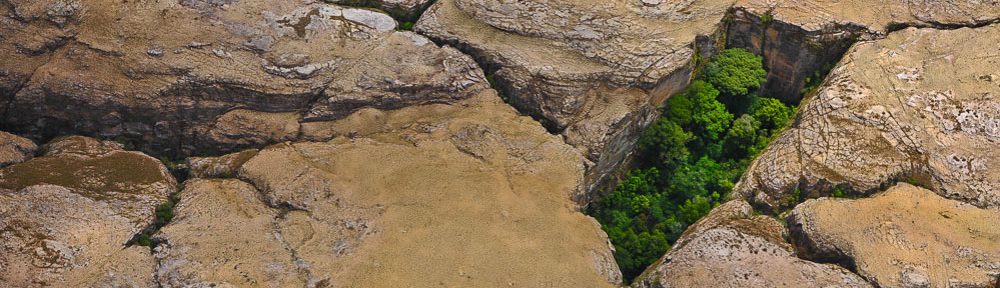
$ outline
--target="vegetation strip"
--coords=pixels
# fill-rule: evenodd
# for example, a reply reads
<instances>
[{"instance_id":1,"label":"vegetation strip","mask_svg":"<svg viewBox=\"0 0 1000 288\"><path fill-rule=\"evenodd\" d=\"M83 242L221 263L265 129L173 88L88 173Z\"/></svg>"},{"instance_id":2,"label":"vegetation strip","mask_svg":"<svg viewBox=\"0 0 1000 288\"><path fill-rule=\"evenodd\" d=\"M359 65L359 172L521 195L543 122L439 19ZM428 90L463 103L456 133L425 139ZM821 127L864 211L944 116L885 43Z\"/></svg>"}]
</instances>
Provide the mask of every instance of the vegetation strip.
<instances>
[{"instance_id":1,"label":"vegetation strip","mask_svg":"<svg viewBox=\"0 0 1000 288\"><path fill-rule=\"evenodd\" d=\"M636 165L609 195L591 207L589 213L599 220L615 247L615 257L626 281L630 281L664 254L685 229L724 201L738 179L752 160L786 126L795 113L795 108L774 99L755 95L765 80L767 74L763 67L762 58L743 49L726 49L703 65L689 89L668 99L662 116L650 127L639 141Z\"/></svg>"}]
</instances>

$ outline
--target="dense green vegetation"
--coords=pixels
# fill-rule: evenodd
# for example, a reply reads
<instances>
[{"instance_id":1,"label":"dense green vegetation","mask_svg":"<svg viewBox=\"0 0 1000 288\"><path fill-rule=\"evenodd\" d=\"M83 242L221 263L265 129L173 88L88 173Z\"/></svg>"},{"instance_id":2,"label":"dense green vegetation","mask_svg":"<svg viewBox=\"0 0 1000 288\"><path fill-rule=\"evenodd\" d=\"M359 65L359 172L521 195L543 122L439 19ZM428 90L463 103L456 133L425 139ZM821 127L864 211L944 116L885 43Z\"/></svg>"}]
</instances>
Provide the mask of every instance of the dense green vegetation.
<instances>
[{"instance_id":1,"label":"dense green vegetation","mask_svg":"<svg viewBox=\"0 0 1000 288\"><path fill-rule=\"evenodd\" d=\"M661 118L649 128L639 142L638 163L617 186L615 190L591 208L591 214L599 220L616 248L615 257L626 279L631 280L664 254L685 229L722 202L749 163L789 121L794 113L794 109L775 99L754 96L765 80L766 73L760 57L741 49L726 49L706 63L688 90L669 98Z\"/></svg>"}]
</instances>

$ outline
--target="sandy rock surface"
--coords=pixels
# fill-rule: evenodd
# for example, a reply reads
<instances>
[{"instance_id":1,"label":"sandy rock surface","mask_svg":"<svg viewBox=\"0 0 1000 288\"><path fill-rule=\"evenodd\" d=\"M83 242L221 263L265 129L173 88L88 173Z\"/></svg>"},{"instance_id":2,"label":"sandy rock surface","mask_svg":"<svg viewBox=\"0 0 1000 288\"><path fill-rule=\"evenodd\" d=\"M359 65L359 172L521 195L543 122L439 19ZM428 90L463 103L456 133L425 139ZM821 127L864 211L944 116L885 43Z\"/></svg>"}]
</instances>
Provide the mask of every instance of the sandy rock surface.
<instances>
[{"instance_id":1,"label":"sandy rock surface","mask_svg":"<svg viewBox=\"0 0 1000 288\"><path fill-rule=\"evenodd\" d=\"M154 287L152 276L154 261L147 247L124 246L140 229L135 226L134 220L123 216L118 209L102 201L87 197L63 187L51 185L38 185L28 187L16 192L0 191L0 283L6 287Z\"/></svg>"},{"instance_id":2,"label":"sandy rock surface","mask_svg":"<svg viewBox=\"0 0 1000 288\"><path fill-rule=\"evenodd\" d=\"M280 285L292 283L340 287L459 286L607 286L622 281L604 234L593 220L577 211L571 197L579 192L584 163L576 150L549 134L529 117L519 116L490 91L457 105L424 105L389 111L365 109L340 121L313 124L307 130L310 135L354 135L323 142L298 142L275 145L262 150L239 168L238 180L189 180L177 213L178 221L169 224L157 237L165 240L158 276L180 284L205 283Z\"/></svg>"},{"instance_id":3,"label":"sandy rock surface","mask_svg":"<svg viewBox=\"0 0 1000 288\"><path fill-rule=\"evenodd\" d=\"M714 209L709 215L690 227L665 256L649 268L633 283L632 287L873 287L865 280L845 269L831 264L819 264L797 258L794 250L790 244L784 241L785 228L776 220L767 216L752 216L749 203L741 200L733 200Z\"/></svg>"},{"instance_id":4,"label":"sandy rock surface","mask_svg":"<svg viewBox=\"0 0 1000 288\"><path fill-rule=\"evenodd\" d=\"M753 164L735 189L734 195L746 197L767 208L786 207L798 198L825 195L836 185L860 192L875 192L896 181L907 181L926 185L940 195L982 207L995 207L1000 204L1000 132L997 125L1000 114L997 98L1000 94L1000 77L996 68L1000 63L997 49L964 49L968 47L993 47L1000 34L1000 26L941 30L912 28L890 34L886 39L860 43L851 50L816 95L804 103L794 124L769 146Z\"/></svg>"},{"instance_id":5,"label":"sandy rock surface","mask_svg":"<svg viewBox=\"0 0 1000 288\"><path fill-rule=\"evenodd\" d=\"M137 152L125 151L117 143L76 136L62 138L43 146L44 154L27 161L0 169L0 284L11 287L153 287L154 260L148 247L130 246L125 245L138 233L153 223L155 207L166 201L169 194L175 191L176 182L158 160Z\"/></svg>"},{"instance_id":6,"label":"sandy rock surface","mask_svg":"<svg viewBox=\"0 0 1000 288\"><path fill-rule=\"evenodd\" d=\"M882 193L869 198L853 200L824 198L805 202L794 209L788 221L798 243L807 257L831 259L853 264L860 275L880 287L994 287L1000 277L1000 210L979 208L962 202L945 199L925 189L906 184L900 184Z\"/></svg>"}]
</instances>

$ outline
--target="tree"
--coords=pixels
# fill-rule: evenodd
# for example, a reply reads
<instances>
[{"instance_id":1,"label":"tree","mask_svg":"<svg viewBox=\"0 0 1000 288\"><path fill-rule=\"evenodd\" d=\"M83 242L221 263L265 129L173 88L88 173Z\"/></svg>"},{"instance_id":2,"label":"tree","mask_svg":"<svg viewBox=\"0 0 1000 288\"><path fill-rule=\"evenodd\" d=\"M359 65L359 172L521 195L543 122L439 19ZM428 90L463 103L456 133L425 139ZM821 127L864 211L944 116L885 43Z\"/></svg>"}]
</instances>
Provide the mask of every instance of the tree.
<instances>
[{"instance_id":1,"label":"tree","mask_svg":"<svg viewBox=\"0 0 1000 288\"><path fill-rule=\"evenodd\" d=\"M690 131L694 132L697 136L705 140L718 140L728 127L734 116L728 112L723 104L716 99L720 94L711 84L696 79L686 91L669 99L667 105L666 117Z\"/></svg>"},{"instance_id":2,"label":"tree","mask_svg":"<svg viewBox=\"0 0 1000 288\"><path fill-rule=\"evenodd\" d=\"M794 108L786 105L777 99L771 98L755 98L750 108L749 114L759 121L762 128L771 131L782 128L789 122L794 115Z\"/></svg>"},{"instance_id":3,"label":"tree","mask_svg":"<svg viewBox=\"0 0 1000 288\"><path fill-rule=\"evenodd\" d=\"M679 125L670 119L661 117L658 121L653 124L640 139L638 143L639 148L642 153L656 160L654 165L671 170L687 159L690 154L686 146L694 137L692 133L686 131Z\"/></svg>"},{"instance_id":4,"label":"tree","mask_svg":"<svg viewBox=\"0 0 1000 288\"><path fill-rule=\"evenodd\" d=\"M767 73L763 67L762 58L744 49L736 48L723 50L711 60L706 66L702 75L704 80L708 82L725 95L727 99L722 100L732 107L743 106L737 104L746 103L746 97L754 90L759 89L766 79Z\"/></svg>"},{"instance_id":5,"label":"tree","mask_svg":"<svg viewBox=\"0 0 1000 288\"><path fill-rule=\"evenodd\" d=\"M732 126L728 131L724 140L725 146L725 154L730 159L740 159L753 154L757 143L760 139L758 132L760 126L760 122L750 115L744 114L734 121Z\"/></svg>"}]
</instances>

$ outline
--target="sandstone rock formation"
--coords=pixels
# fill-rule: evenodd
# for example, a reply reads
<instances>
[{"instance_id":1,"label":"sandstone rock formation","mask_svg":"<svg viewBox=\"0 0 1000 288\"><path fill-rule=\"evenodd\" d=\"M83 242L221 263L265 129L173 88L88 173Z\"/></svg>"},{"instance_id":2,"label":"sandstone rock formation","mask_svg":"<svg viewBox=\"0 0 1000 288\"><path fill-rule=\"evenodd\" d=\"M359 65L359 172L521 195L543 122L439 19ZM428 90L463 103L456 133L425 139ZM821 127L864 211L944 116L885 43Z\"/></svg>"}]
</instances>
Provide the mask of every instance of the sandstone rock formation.
<instances>
[{"instance_id":1,"label":"sandstone rock formation","mask_svg":"<svg viewBox=\"0 0 1000 288\"><path fill-rule=\"evenodd\" d=\"M5 132L0 131L0 168L23 162L33 157L38 148L36 144L30 140Z\"/></svg>"},{"instance_id":2,"label":"sandstone rock formation","mask_svg":"<svg viewBox=\"0 0 1000 288\"><path fill-rule=\"evenodd\" d=\"M995 287L1000 276L1000 209L983 209L957 201L945 199L925 189L906 184L901 184L870 198L854 200L826 198L808 201L796 207L787 220L806 257L850 263L865 278L880 287Z\"/></svg>"},{"instance_id":3,"label":"sandstone rock formation","mask_svg":"<svg viewBox=\"0 0 1000 288\"><path fill-rule=\"evenodd\" d=\"M125 247L125 243L137 233L136 220L124 217L118 209L100 200L82 195L64 187L49 185L37 185L25 188L17 192L0 191L0 285L6 287L153 287L152 276L154 261L147 247Z\"/></svg>"},{"instance_id":4,"label":"sandstone rock formation","mask_svg":"<svg viewBox=\"0 0 1000 288\"><path fill-rule=\"evenodd\" d=\"M281 212L271 208L260 201L258 192L253 186L238 180L207 180L197 179L186 182L183 198L175 212L179 217L155 236L165 243L156 248L156 273L157 283L169 287L210 287L214 285L241 287L306 287L305 279L299 275L293 254L288 251L281 234L276 229L275 220Z\"/></svg>"},{"instance_id":5,"label":"sandstone rock formation","mask_svg":"<svg viewBox=\"0 0 1000 288\"><path fill-rule=\"evenodd\" d=\"M0 169L0 188L16 191L35 185L48 184L61 186L83 196L110 206L119 216L129 219L138 231L152 222L155 207L161 203L166 202L168 196L176 190L176 182L161 162L156 159L138 152L124 151L119 143L76 136L58 139L44 146L45 153L28 161Z\"/></svg>"},{"instance_id":6,"label":"sandstone rock formation","mask_svg":"<svg viewBox=\"0 0 1000 288\"><path fill-rule=\"evenodd\" d=\"M163 165L155 159L137 152L122 151L120 144L81 137L67 137L45 145L43 156L0 169L0 283L7 287L152 287L154 261L147 247L126 247L126 243L154 221L154 209L174 191L176 184Z\"/></svg>"},{"instance_id":7,"label":"sandstone rock formation","mask_svg":"<svg viewBox=\"0 0 1000 288\"><path fill-rule=\"evenodd\" d=\"M714 209L709 215L690 227L666 255L648 269L633 283L632 287L872 287L868 282L843 268L829 264L819 264L797 258L793 247L784 241L785 227L769 216L752 215L750 204L741 200L733 200Z\"/></svg>"},{"instance_id":8,"label":"sandstone rock formation","mask_svg":"<svg viewBox=\"0 0 1000 288\"><path fill-rule=\"evenodd\" d=\"M736 197L746 197L765 208L774 209L791 206L799 196L814 197L827 194L836 185L858 192L875 192L896 181L904 180L925 185L941 195L983 207L1000 206L1000 158L998 121L1000 113L997 99L1000 95L1000 76L995 68L1000 64L996 49L965 49L969 47L994 47L1000 33L1000 26L948 30L912 28L892 33L882 40L859 43L849 52L816 95L804 103L794 124L773 142L751 166L735 189Z\"/></svg>"},{"instance_id":9,"label":"sandstone rock formation","mask_svg":"<svg viewBox=\"0 0 1000 288\"><path fill-rule=\"evenodd\" d=\"M295 139L301 122L338 119L364 107L394 109L416 104L445 103L469 97L478 91L468 88L482 79L474 62L454 49L440 48L414 33L393 31L397 23L387 15L363 9L347 8L309 0L227 1L151 1L129 2L102 0L45 0L37 1L7 1L0 8L0 54L5 56L0 65L0 94L3 98L3 129L42 140L63 134L81 134L119 139L160 155L211 155Z\"/></svg>"},{"instance_id":10,"label":"sandstone rock formation","mask_svg":"<svg viewBox=\"0 0 1000 288\"><path fill-rule=\"evenodd\" d=\"M656 109L671 94L685 88L692 73L695 56L699 49L711 51L714 43L707 35L714 35L732 1L687 1L668 3L659 1L603 2L571 0L549 1L506 1L442 0L433 5L418 22L415 30L437 41L453 45L472 55L482 64L511 103L521 111L543 121L549 129L564 135L567 142L581 149L594 166L588 176L588 184L592 185L627 158L643 129L658 116Z\"/></svg>"},{"instance_id":11,"label":"sandstone rock formation","mask_svg":"<svg viewBox=\"0 0 1000 288\"><path fill-rule=\"evenodd\" d=\"M301 142L278 144L262 150L239 167L238 180L190 180L181 198L177 219L154 236L165 241L156 254L161 263L156 272L161 282L182 285L205 283L241 285L312 285L389 287L410 286L607 286L622 281L604 234L593 220L577 211L571 195L580 191L584 163L577 151L550 134L530 118L519 116L490 90L456 105L432 104L387 111L366 108L340 121L304 124L306 137L342 136L327 142Z\"/></svg>"},{"instance_id":12,"label":"sandstone rock formation","mask_svg":"<svg viewBox=\"0 0 1000 288\"><path fill-rule=\"evenodd\" d=\"M888 1L862 0L854 1L810 0L775 1L771 0L741 0L735 4L732 16L727 19L727 46L745 48L764 56L769 72L768 80L763 90L764 94L790 101L799 101L804 86L819 84L824 71L829 69L856 40L861 39L882 39L887 33L907 27L933 27L947 29L959 27L976 27L1000 21L1000 4L992 1L914 1L892 0Z\"/></svg>"}]
</instances>

